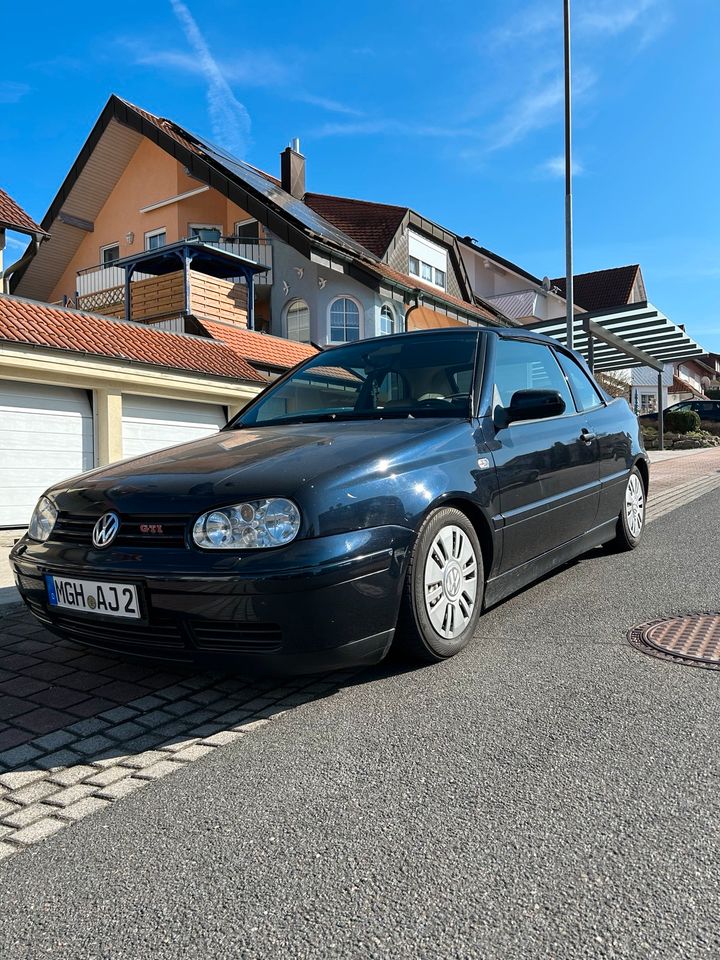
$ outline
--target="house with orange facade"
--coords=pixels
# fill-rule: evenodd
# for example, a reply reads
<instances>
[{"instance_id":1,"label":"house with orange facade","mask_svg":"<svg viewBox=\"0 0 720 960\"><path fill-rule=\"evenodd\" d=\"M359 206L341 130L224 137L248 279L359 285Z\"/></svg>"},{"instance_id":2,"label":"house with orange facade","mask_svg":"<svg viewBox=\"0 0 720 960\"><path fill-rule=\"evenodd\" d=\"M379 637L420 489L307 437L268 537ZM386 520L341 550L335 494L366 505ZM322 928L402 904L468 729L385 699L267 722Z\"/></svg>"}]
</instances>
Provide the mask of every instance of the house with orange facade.
<instances>
[{"instance_id":1,"label":"house with orange facade","mask_svg":"<svg viewBox=\"0 0 720 960\"><path fill-rule=\"evenodd\" d=\"M196 333L204 320L263 331L296 341L330 344L404 329L409 310L431 311L445 323L481 322L505 325L505 316L473 295L456 235L405 208L307 192L304 160L297 141L282 152L278 177L255 168L169 121L112 95L41 223L52 239L31 262L16 273L12 281L15 294L47 302L56 302ZM254 265L253 295L249 297L248 278L207 266L211 249ZM189 251L202 246L185 274L179 258L162 262L169 247Z\"/></svg>"},{"instance_id":2,"label":"house with orange facade","mask_svg":"<svg viewBox=\"0 0 720 960\"><path fill-rule=\"evenodd\" d=\"M25 526L39 495L53 483L97 466L216 432L271 379L316 351L313 347L260 334L239 326L220 325L231 331L231 337L213 336L214 323L192 333L116 316L0 293L0 529ZM0 240L6 231L30 236L29 248L17 262L6 264L2 272L5 280L31 265L41 245L52 238L0 189Z\"/></svg>"},{"instance_id":3,"label":"house with orange facade","mask_svg":"<svg viewBox=\"0 0 720 960\"><path fill-rule=\"evenodd\" d=\"M305 160L296 141L282 152L278 178L243 162L175 124L112 95L21 258L6 268L5 286L13 295L0 296L0 446L16 445L16 457L5 462L0 483L0 527L25 523L37 495L53 482L76 472L216 431L265 384L324 345L415 327L476 322L505 325L504 314L473 296L456 236L405 208L308 193L305 187Z\"/></svg>"}]
</instances>

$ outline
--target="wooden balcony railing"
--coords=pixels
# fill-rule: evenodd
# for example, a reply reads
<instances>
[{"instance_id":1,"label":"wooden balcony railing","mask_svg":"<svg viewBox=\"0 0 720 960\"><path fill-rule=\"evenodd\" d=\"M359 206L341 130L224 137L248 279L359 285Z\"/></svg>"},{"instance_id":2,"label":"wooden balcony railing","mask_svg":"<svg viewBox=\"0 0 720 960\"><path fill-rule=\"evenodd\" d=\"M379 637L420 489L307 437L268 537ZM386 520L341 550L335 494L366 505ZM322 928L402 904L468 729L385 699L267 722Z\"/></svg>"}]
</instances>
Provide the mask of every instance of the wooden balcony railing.
<instances>
[{"instance_id":1,"label":"wooden balcony railing","mask_svg":"<svg viewBox=\"0 0 720 960\"><path fill-rule=\"evenodd\" d=\"M243 284L216 278L190 269L189 276L190 301L188 305L188 312L200 318L225 320L242 326L247 326L247 287ZM182 315L185 311L185 294L182 270L160 276L133 280L131 284L131 304L130 319L143 322L153 322ZM77 307L111 316L121 318L125 317L124 284L78 296Z\"/></svg>"}]
</instances>

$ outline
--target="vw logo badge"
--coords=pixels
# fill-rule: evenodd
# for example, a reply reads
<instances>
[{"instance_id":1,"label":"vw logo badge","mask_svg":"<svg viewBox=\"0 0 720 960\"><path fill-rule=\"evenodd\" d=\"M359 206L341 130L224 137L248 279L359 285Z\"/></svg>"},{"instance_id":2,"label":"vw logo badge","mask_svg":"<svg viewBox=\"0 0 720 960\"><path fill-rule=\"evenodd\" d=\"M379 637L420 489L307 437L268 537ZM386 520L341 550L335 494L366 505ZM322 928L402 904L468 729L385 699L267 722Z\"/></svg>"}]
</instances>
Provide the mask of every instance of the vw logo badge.
<instances>
[{"instance_id":1,"label":"vw logo badge","mask_svg":"<svg viewBox=\"0 0 720 960\"><path fill-rule=\"evenodd\" d=\"M93 529L92 540L95 547L101 549L109 546L113 541L118 531L120 524L119 517L113 512L108 512L101 517L96 523Z\"/></svg>"}]
</instances>

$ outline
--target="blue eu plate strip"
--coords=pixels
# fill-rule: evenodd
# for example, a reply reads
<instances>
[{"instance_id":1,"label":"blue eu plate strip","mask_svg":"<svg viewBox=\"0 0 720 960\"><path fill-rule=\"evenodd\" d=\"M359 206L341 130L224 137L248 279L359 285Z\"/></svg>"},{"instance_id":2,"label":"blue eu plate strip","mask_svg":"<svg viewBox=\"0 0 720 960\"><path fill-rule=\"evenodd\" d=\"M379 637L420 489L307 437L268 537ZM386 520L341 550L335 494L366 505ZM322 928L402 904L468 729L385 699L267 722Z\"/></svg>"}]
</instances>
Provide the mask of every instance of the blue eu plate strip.
<instances>
[{"instance_id":1,"label":"blue eu plate strip","mask_svg":"<svg viewBox=\"0 0 720 960\"><path fill-rule=\"evenodd\" d=\"M51 575L45 575L45 579L50 606L51 605L57 606L58 602L55 588L54 579Z\"/></svg>"}]
</instances>

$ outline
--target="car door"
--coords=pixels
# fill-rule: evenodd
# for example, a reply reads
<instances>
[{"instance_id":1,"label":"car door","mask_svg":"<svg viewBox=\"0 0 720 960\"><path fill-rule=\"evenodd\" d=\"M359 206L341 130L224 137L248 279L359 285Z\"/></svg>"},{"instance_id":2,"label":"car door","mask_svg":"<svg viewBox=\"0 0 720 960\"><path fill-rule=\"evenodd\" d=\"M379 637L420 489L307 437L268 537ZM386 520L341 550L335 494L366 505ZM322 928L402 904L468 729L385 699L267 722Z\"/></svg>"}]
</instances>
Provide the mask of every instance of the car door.
<instances>
[{"instance_id":1,"label":"car door","mask_svg":"<svg viewBox=\"0 0 720 960\"><path fill-rule=\"evenodd\" d=\"M632 439L625 428L625 418L618 416L616 405L606 402L592 378L573 355L561 348L556 348L556 354L573 393L576 407L587 419L587 426L598 462L599 480L599 499L596 523L600 524L617 517L621 509L630 470L632 466Z\"/></svg>"},{"instance_id":2,"label":"car door","mask_svg":"<svg viewBox=\"0 0 720 960\"><path fill-rule=\"evenodd\" d=\"M493 412L499 407L507 408L515 391L532 389L556 390L566 404L563 415L530 421L521 421L494 428L494 441L491 446L497 474L500 516L497 520L503 531L502 572L509 570L577 537L593 526L598 505L599 485L597 445L585 437L590 432L586 415L577 411L566 379L553 352L548 345L537 341L498 337L495 344L493 370Z\"/></svg>"},{"instance_id":3,"label":"car door","mask_svg":"<svg viewBox=\"0 0 720 960\"><path fill-rule=\"evenodd\" d=\"M693 408L698 414L702 422L707 421L717 422L720 417L720 412L718 409L718 404L711 401L698 401L693 404Z\"/></svg>"}]
</instances>

